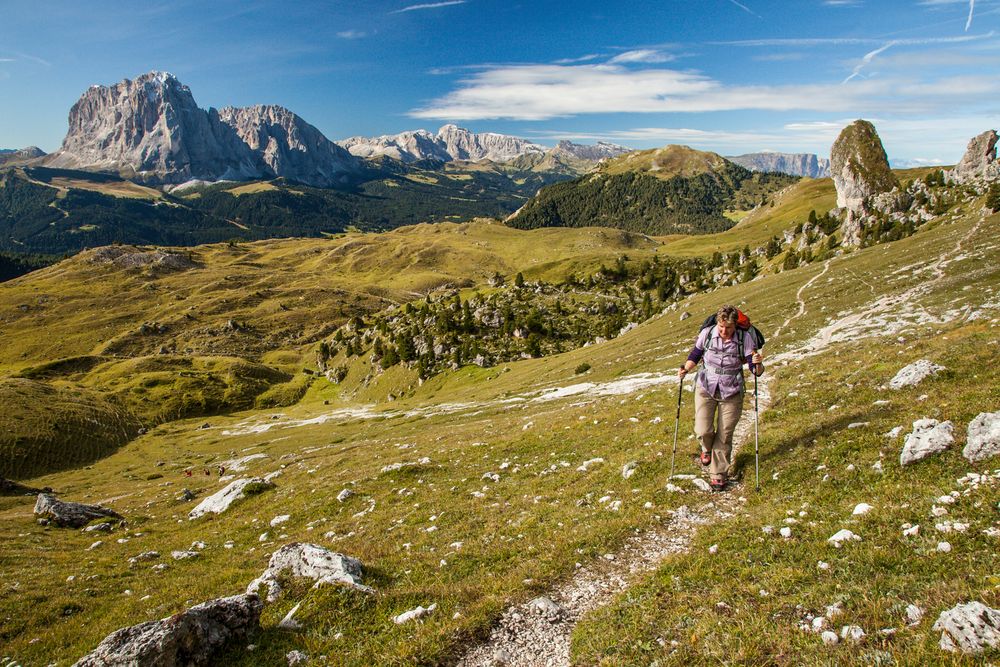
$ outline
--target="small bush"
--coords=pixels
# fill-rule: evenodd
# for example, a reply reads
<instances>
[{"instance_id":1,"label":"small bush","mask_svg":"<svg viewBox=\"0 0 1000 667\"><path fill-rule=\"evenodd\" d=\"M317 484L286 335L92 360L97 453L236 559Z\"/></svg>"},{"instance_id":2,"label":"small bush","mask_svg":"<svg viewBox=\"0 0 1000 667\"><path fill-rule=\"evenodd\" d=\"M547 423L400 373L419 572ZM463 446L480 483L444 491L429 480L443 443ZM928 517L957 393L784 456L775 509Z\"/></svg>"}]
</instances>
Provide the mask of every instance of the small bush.
<instances>
[{"instance_id":1,"label":"small bush","mask_svg":"<svg viewBox=\"0 0 1000 667\"><path fill-rule=\"evenodd\" d=\"M581 374L585 373L591 369L591 365L585 362L578 365L575 370L575 374Z\"/></svg>"}]
</instances>

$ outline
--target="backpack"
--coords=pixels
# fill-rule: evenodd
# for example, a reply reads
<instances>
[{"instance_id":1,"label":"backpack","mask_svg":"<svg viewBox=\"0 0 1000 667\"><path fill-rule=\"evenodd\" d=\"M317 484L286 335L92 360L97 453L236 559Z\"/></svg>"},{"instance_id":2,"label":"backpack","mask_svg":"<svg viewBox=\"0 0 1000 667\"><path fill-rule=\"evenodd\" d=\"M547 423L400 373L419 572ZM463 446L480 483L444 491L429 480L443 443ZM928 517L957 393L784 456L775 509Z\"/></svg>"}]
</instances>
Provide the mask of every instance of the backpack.
<instances>
[{"instance_id":1,"label":"backpack","mask_svg":"<svg viewBox=\"0 0 1000 667\"><path fill-rule=\"evenodd\" d=\"M740 336L739 340L741 349L743 344L743 335L749 334L754 342L757 350L762 349L765 344L765 338L761 332L751 324L750 320L746 314L738 310L737 328L737 332ZM714 313L704 321L699 329L699 333L706 328L716 326L717 322L717 315Z\"/></svg>"}]
</instances>

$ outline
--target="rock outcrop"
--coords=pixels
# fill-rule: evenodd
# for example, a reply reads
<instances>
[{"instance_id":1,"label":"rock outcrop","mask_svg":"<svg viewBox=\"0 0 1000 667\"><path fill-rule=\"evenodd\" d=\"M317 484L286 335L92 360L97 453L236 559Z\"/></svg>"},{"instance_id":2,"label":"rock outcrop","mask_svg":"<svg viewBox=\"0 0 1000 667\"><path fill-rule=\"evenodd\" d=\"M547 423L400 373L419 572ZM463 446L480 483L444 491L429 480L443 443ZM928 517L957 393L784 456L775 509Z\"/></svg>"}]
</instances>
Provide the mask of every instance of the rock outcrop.
<instances>
[{"instance_id":1,"label":"rock outcrop","mask_svg":"<svg viewBox=\"0 0 1000 667\"><path fill-rule=\"evenodd\" d=\"M990 413L980 413L969 423L967 431L967 443L963 450L963 456L971 462L979 462L1000 455L1000 411Z\"/></svg>"},{"instance_id":2,"label":"rock outcrop","mask_svg":"<svg viewBox=\"0 0 1000 667\"><path fill-rule=\"evenodd\" d=\"M61 501L49 494L43 493L38 495L34 509L34 513L41 521L50 523L60 527L75 528L80 528L97 519L105 519L109 518L121 520L122 516L110 509L95 505Z\"/></svg>"},{"instance_id":3,"label":"rock outcrop","mask_svg":"<svg viewBox=\"0 0 1000 667\"><path fill-rule=\"evenodd\" d=\"M1000 179L1000 164L997 160L997 151L996 146L998 139L997 131L991 129L984 132L970 140L963 158L954 168L946 173L946 177L949 181L961 184L973 181L995 181Z\"/></svg>"},{"instance_id":4,"label":"rock outcrop","mask_svg":"<svg viewBox=\"0 0 1000 667\"><path fill-rule=\"evenodd\" d=\"M939 644L943 650L973 655L981 654L988 648L1000 647L1000 610L993 609L980 602L972 602L965 604L961 604L941 613L932 628L942 632Z\"/></svg>"},{"instance_id":5,"label":"rock outcrop","mask_svg":"<svg viewBox=\"0 0 1000 667\"><path fill-rule=\"evenodd\" d=\"M247 593L256 593L260 586L266 586L268 602L276 600L281 593L280 577L286 573L290 576L314 579L314 587L330 584L346 585L364 592L373 592L373 589L361 583L362 565L360 561L354 558L330 551L318 545L309 543L292 543L283 546L272 554L267 568L262 575L251 582L247 589Z\"/></svg>"},{"instance_id":6,"label":"rock outcrop","mask_svg":"<svg viewBox=\"0 0 1000 667\"><path fill-rule=\"evenodd\" d=\"M861 228L864 217L871 212L871 199L877 195L890 192L900 184L891 171L883 145L873 125L869 121L859 120L844 128L831 147L830 167L837 193L837 206L846 210L846 219L842 226L843 242L847 245L859 245L861 240Z\"/></svg>"},{"instance_id":7,"label":"rock outcrop","mask_svg":"<svg viewBox=\"0 0 1000 667\"><path fill-rule=\"evenodd\" d=\"M632 149L612 143L600 141L593 145L578 144L565 140L561 140L547 153L556 157L566 156L581 160L591 161L595 162L616 157L631 152Z\"/></svg>"},{"instance_id":8,"label":"rock outcrop","mask_svg":"<svg viewBox=\"0 0 1000 667\"><path fill-rule=\"evenodd\" d=\"M356 136L336 142L355 156L369 158L383 155L408 163L424 160L433 160L445 162L456 160L505 162L529 154L544 154L547 149L543 146L512 136L494 133L475 133L448 123L441 127L435 135L423 130L409 131L394 135L385 135L371 138Z\"/></svg>"},{"instance_id":9,"label":"rock outcrop","mask_svg":"<svg viewBox=\"0 0 1000 667\"><path fill-rule=\"evenodd\" d=\"M793 154L773 152L759 152L734 156L726 156L727 159L752 171L772 173L778 173L815 178L830 177L830 159L820 158L814 154L799 153Z\"/></svg>"},{"instance_id":10,"label":"rock outcrop","mask_svg":"<svg viewBox=\"0 0 1000 667\"><path fill-rule=\"evenodd\" d=\"M913 431L907 435L900 456L900 465L908 465L948 449L954 441L953 434L953 425L950 421L940 422L934 419L921 419L913 422Z\"/></svg>"},{"instance_id":11,"label":"rock outcrop","mask_svg":"<svg viewBox=\"0 0 1000 667\"><path fill-rule=\"evenodd\" d=\"M945 369L944 367L925 359L921 359L902 368L889 382L889 388L897 390L907 387L915 386L925 379L936 375Z\"/></svg>"},{"instance_id":12,"label":"rock outcrop","mask_svg":"<svg viewBox=\"0 0 1000 667\"><path fill-rule=\"evenodd\" d=\"M229 641L245 638L260 629L259 620L263 605L258 596L249 594L217 599L198 605L178 614L156 621L149 621L115 631L103 640L96 649L77 662L75 667L103 667L109 665L154 665L158 667L188 667L214 664L214 654Z\"/></svg>"},{"instance_id":13,"label":"rock outcrop","mask_svg":"<svg viewBox=\"0 0 1000 667\"><path fill-rule=\"evenodd\" d=\"M198 107L189 88L167 72L151 72L111 86L92 86L69 111L69 130L60 149L45 160L47 166L110 171L151 184L178 184L193 180L210 181L285 177L311 185L326 186L336 183L358 168L357 162L299 117L282 107L258 106L245 109L204 110Z\"/></svg>"},{"instance_id":14,"label":"rock outcrop","mask_svg":"<svg viewBox=\"0 0 1000 667\"><path fill-rule=\"evenodd\" d=\"M357 170L357 161L343 148L329 140L317 129L289 110L276 105L257 105L244 108L225 107L218 112L220 120L232 127L240 138L252 151L265 175L269 174L321 187L328 187L346 182L351 174Z\"/></svg>"},{"instance_id":15,"label":"rock outcrop","mask_svg":"<svg viewBox=\"0 0 1000 667\"><path fill-rule=\"evenodd\" d=\"M189 519L193 520L209 513L219 514L227 510L233 503L246 497L274 487L274 484L262 478L254 477L234 480L221 490L206 498L197 506L189 512Z\"/></svg>"}]
</instances>

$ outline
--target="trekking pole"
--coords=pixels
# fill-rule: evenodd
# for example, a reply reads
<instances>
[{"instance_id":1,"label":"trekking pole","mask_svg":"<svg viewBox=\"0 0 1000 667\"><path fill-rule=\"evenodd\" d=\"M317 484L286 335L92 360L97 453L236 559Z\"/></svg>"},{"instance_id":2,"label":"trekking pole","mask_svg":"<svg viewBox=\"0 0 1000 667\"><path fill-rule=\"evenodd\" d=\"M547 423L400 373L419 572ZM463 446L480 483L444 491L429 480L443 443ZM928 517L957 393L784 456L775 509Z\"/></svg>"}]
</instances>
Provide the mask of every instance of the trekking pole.
<instances>
[{"instance_id":1,"label":"trekking pole","mask_svg":"<svg viewBox=\"0 0 1000 667\"><path fill-rule=\"evenodd\" d=\"M759 439L758 422L759 418L758 405L758 384L756 371L754 374L754 387L755 391L754 396L754 405L755 415L754 419L755 439L755 463L756 485L756 491L760 492L759 459Z\"/></svg>"},{"instance_id":2,"label":"trekking pole","mask_svg":"<svg viewBox=\"0 0 1000 667\"><path fill-rule=\"evenodd\" d=\"M683 382L684 380L682 376L679 380L678 397L675 421L675 427L671 460L671 467L670 478L673 478L674 472L674 466L678 433L682 394Z\"/></svg>"}]
</instances>

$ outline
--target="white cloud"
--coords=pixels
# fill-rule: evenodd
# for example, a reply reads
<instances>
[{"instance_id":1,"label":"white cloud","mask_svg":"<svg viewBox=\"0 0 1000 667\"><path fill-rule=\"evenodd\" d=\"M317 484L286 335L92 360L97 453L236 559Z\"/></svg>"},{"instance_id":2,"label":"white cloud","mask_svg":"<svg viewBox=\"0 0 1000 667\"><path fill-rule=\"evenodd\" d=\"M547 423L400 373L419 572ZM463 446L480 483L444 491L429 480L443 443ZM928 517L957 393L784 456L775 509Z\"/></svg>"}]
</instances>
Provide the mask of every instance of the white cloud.
<instances>
[{"instance_id":1,"label":"white cloud","mask_svg":"<svg viewBox=\"0 0 1000 667\"><path fill-rule=\"evenodd\" d=\"M575 58L566 58L555 60L553 64L570 64L593 61L594 60L603 57L601 54L589 54Z\"/></svg>"},{"instance_id":2,"label":"white cloud","mask_svg":"<svg viewBox=\"0 0 1000 667\"><path fill-rule=\"evenodd\" d=\"M391 14L400 13L418 10L433 9L461 4L465 4L466 0L445 0L440 2L426 3L410 5L401 9L390 12Z\"/></svg>"},{"instance_id":3,"label":"white cloud","mask_svg":"<svg viewBox=\"0 0 1000 667\"><path fill-rule=\"evenodd\" d=\"M349 30L341 31L336 33L337 36L344 39L360 39L369 36L368 32L356 30Z\"/></svg>"},{"instance_id":4,"label":"white cloud","mask_svg":"<svg viewBox=\"0 0 1000 667\"><path fill-rule=\"evenodd\" d=\"M654 49L638 49L624 52L610 59L609 62L614 64L631 63L662 63L674 60L673 56Z\"/></svg>"},{"instance_id":5,"label":"white cloud","mask_svg":"<svg viewBox=\"0 0 1000 667\"><path fill-rule=\"evenodd\" d=\"M842 83L846 83L857 77L865 66L869 64L875 57L895 45L895 42L889 42L881 47L867 53L855 67L853 71Z\"/></svg>"},{"instance_id":6,"label":"white cloud","mask_svg":"<svg viewBox=\"0 0 1000 667\"><path fill-rule=\"evenodd\" d=\"M930 109L951 108L959 104L976 104L1000 93L1000 79L988 74L921 80L911 73L876 81L862 80L848 87L833 83L746 86L725 84L699 73L663 68L632 70L616 65L498 65L479 71L460 81L457 89L408 113L412 117L467 121L489 119L538 120L602 113L689 113L742 110L849 112L858 114L885 113L919 113Z\"/></svg>"},{"instance_id":7,"label":"white cloud","mask_svg":"<svg viewBox=\"0 0 1000 667\"><path fill-rule=\"evenodd\" d=\"M761 19L760 15L750 9L750 8L736 0L729 0L732 4L738 7L744 11Z\"/></svg>"},{"instance_id":8,"label":"white cloud","mask_svg":"<svg viewBox=\"0 0 1000 667\"><path fill-rule=\"evenodd\" d=\"M965 26L965 30L967 33L970 27L971 27L975 5L975 0L969 0L969 11L967 21Z\"/></svg>"}]
</instances>

